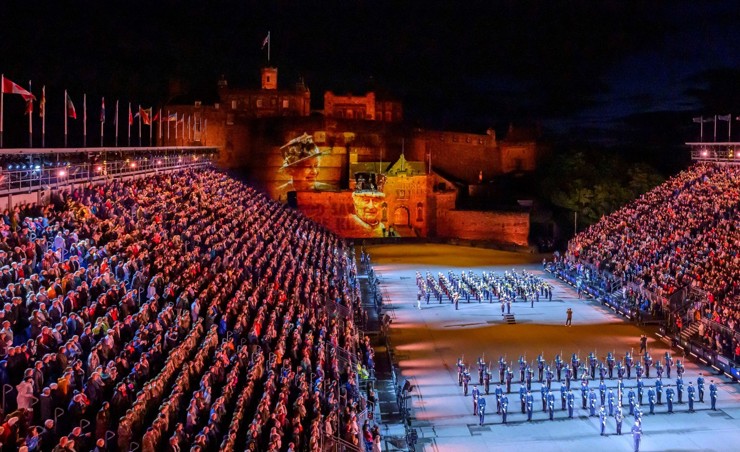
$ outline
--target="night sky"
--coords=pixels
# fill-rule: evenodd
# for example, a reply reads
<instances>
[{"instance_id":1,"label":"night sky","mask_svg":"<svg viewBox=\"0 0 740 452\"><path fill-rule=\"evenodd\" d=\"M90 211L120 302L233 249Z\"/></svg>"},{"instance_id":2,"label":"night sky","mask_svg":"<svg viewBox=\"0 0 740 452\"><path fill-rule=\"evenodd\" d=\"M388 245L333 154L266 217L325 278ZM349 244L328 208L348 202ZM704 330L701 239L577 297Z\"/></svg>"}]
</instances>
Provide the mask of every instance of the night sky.
<instances>
[{"instance_id":1,"label":"night sky","mask_svg":"<svg viewBox=\"0 0 740 452\"><path fill-rule=\"evenodd\" d=\"M445 1L276 1L187 2L168 0L151 2L66 1L3 1L0 10L0 70L10 79L25 86L31 78L36 97L45 83L50 114L47 124L61 123L63 90L68 88L80 111L82 92L88 93L88 116L97 120L101 96L105 96L110 115L115 102L160 106L183 98L214 102L216 81L224 73L231 86L259 87L259 67L266 62L267 52L260 45L270 30L272 63L280 69L280 85L287 88L302 76L312 92L313 108L322 108L324 91L362 94L369 89L403 100L406 119L418 126L483 133L490 125L503 130L509 122L540 124L549 133L566 135L577 140L621 140L632 130L680 123L690 133L699 134L691 124L691 115L740 114L740 1L491 1L469 2ZM22 112L22 101L6 97L6 134ZM184 95L172 100L170 88L177 86Z\"/></svg>"}]
</instances>

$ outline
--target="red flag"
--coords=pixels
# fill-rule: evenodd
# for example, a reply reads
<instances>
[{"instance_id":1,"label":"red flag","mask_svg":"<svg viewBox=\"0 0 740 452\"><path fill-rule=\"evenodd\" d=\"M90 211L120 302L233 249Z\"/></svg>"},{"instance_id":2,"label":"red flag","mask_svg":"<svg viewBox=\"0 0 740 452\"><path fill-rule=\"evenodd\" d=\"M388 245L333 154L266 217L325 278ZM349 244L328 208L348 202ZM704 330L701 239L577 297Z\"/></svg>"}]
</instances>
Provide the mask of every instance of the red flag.
<instances>
[{"instance_id":1,"label":"red flag","mask_svg":"<svg viewBox=\"0 0 740 452\"><path fill-rule=\"evenodd\" d=\"M76 111L71 99L69 95L67 93L66 98L66 104L68 118L69 117L76 119Z\"/></svg>"},{"instance_id":2,"label":"red flag","mask_svg":"<svg viewBox=\"0 0 740 452\"><path fill-rule=\"evenodd\" d=\"M42 93L41 98L39 109L39 117L44 117L45 113L45 106L46 102L45 91L45 85L42 89Z\"/></svg>"},{"instance_id":3,"label":"red flag","mask_svg":"<svg viewBox=\"0 0 740 452\"><path fill-rule=\"evenodd\" d=\"M132 125L133 123L133 115L132 113L130 103L129 106L129 117L128 121L129 125Z\"/></svg>"},{"instance_id":4,"label":"red flag","mask_svg":"<svg viewBox=\"0 0 740 452\"><path fill-rule=\"evenodd\" d=\"M33 110L33 99L29 99L26 101L26 105L25 114L32 114Z\"/></svg>"},{"instance_id":5,"label":"red flag","mask_svg":"<svg viewBox=\"0 0 740 452\"><path fill-rule=\"evenodd\" d=\"M2 77L2 93L11 94L18 94L22 96L27 102L31 100L35 100L35 96L20 86L6 78Z\"/></svg>"},{"instance_id":6,"label":"red flag","mask_svg":"<svg viewBox=\"0 0 740 452\"><path fill-rule=\"evenodd\" d=\"M146 110L140 107L139 108L139 115L141 116L142 122L146 125L151 125L150 117L150 113L149 110Z\"/></svg>"},{"instance_id":7,"label":"red flag","mask_svg":"<svg viewBox=\"0 0 740 452\"><path fill-rule=\"evenodd\" d=\"M154 116L151 121L154 122L158 121L160 120L159 116L159 112L157 112Z\"/></svg>"}]
</instances>

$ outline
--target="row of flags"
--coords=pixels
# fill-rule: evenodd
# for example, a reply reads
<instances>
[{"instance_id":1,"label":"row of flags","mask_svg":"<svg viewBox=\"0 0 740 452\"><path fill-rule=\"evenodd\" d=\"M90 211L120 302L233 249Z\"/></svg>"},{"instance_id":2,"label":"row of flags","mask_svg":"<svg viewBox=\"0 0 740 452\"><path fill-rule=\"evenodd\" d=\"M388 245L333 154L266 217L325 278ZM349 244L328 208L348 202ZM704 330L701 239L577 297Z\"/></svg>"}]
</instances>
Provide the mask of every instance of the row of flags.
<instances>
[{"instance_id":1,"label":"row of flags","mask_svg":"<svg viewBox=\"0 0 740 452\"><path fill-rule=\"evenodd\" d=\"M731 141L732 114L727 114L725 115L715 115L712 117L705 118L702 116L692 118L693 122L701 124L700 138L703 142L703 132L705 123L714 123L714 141L716 141L717 133L717 123L720 121L724 121L728 123L728 141ZM740 122L740 116L734 118Z\"/></svg>"},{"instance_id":2,"label":"row of flags","mask_svg":"<svg viewBox=\"0 0 740 452\"><path fill-rule=\"evenodd\" d=\"M716 115L713 117L704 118L704 117L697 117L693 118L693 123L707 123L719 121L724 121L729 122L733 119L731 114L726 115ZM740 121L740 116L734 119Z\"/></svg>"},{"instance_id":3,"label":"row of flags","mask_svg":"<svg viewBox=\"0 0 740 452\"><path fill-rule=\"evenodd\" d=\"M129 143L130 141L130 129L137 117L140 121L139 130L139 136L141 140L141 123L151 127L154 122L160 122L160 138L162 138L161 122L168 123L167 136L169 140L169 122L175 122L175 134L177 138L177 126L183 125L182 137L185 137L185 125L186 117L184 113L180 116L176 113L168 113L162 114L162 110L154 112L152 107L146 108L139 106L135 115L129 102L128 111ZM30 90L30 81L28 90L6 78L0 74L0 147L2 147L3 117L3 108L2 95L7 94L20 95L26 102L25 114L29 116L29 135L32 136L32 125L31 116L33 112L33 102L37 100ZM65 119L65 147L67 134L67 118L77 119L77 112L73 101L66 89L64 95L66 112ZM39 116L42 120L42 137L45 132L46 104L45 85L41 91L41 98L39 102ZM105 98L102 97L99 117L101 144L103 137L103 128L106 118ZM83 95L83 134L87 136L87 108L86 95ZM116 125L116 139L118 136L119 101L116 101L114 121ZM204 124L198 124L193 117L193 125L198 132ZM190 129L190 117L188 116L187 121Z\"/></svg>"}]
</instances>

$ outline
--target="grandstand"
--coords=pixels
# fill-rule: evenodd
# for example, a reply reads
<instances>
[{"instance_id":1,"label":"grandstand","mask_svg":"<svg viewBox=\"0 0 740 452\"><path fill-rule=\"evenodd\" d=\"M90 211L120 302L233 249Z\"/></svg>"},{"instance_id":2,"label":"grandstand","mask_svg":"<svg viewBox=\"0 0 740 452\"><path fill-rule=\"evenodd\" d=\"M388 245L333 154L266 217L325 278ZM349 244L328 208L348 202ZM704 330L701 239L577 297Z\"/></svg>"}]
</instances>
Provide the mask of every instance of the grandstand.
<instances>
[{"instance_id":1,"label":"grandstand","mask_svg":"<svg viewBox=\"0 0 740 452\"><path fill-rule=\"evenodd\" d=\"M179 149L172 155L121 155L101 163L89 160L62 163L5 162L5 193L22 193L13 183L28 179L43 187L36 172L47 174L56 190L49 204L16 201L4 211L0 258L2 286L0 383L4 386L0 438L4 450L162 450L359 450L363 441L371 440L363 382L373 371L373 349L353 321L361 307L354 252L345 241L302 216L224 174L209 168L209 154ZM26 165L17 170L7 165Z\"/></svg>"},{"instance_id":2,"label":"grandstand","mask_svg":"<svg viewBox=\"0 0 740 452\"><path fill-rule=\"evenodd\" d=\"M664 322L664 331L680 344L709 363L737 376L732 361L737 362L740 338L740 218L740 165L717 161L715 157L699 153L699 162L617 211L605 217L572 239L565 254L557 257L551 267L563 278L604 301L629 317L642 321L658 320Z\"/></svg>"}]
</instances>

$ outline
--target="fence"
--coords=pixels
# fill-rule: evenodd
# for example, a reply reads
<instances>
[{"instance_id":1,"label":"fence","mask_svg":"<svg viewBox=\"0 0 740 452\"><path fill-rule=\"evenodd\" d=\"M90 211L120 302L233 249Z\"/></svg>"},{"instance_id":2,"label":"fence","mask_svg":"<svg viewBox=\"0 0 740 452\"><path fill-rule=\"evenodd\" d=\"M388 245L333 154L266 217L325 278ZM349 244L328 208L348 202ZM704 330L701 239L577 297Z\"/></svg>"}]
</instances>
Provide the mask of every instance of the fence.
<instances>
[{"instance_id":1,"label":"fence","mask_svg":"<svg viewBox=\"0 0 740 452\"><path fill-rule=\"evenodd\" d=\"M0 195L26 193L64 186L71 184L101 181L111 178L133 176L172 170L207 166L211 165L211 156L198 153L188 153L153 158L131 159L108 161L97 163L72 163L62 166L53 166L49 167L38 165L21 169L9 169L0 171Z\"/></svg>"}]
</instances>

